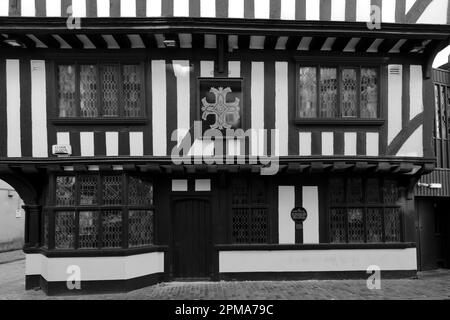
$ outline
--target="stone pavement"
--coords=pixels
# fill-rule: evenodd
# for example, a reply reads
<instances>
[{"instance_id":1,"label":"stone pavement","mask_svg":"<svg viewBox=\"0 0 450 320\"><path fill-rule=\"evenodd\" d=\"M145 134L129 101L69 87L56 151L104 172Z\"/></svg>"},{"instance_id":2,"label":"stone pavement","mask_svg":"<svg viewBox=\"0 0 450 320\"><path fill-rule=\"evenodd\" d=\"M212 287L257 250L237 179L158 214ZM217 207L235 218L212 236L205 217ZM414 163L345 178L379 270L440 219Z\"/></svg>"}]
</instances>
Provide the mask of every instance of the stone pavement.
<instances>
[{"instance_id":1,"label":"stone pavement","mask_svg":"<svg viewBox=\"0 0 450 320\"><path fill-rule=\"evenodd\" d=\"M48 297L41 291L24 291L24 272L25 264L23 260L7 263L0 264L0 299L30 299L34 300L47 299L99 299L103 300L130 299L142 300L153 299L157 300L176 299L223 299L227 300L240 299L296 299L308 300L321 299L442 299L450 300L450 270L442 270L420 273L417 279L382 280L381 290L371 290L367 289L365 280L337 280L281 281L233 282L178 282L164 283L127 293L94 295L54 297Z\"/></svg>"}]
</instances>

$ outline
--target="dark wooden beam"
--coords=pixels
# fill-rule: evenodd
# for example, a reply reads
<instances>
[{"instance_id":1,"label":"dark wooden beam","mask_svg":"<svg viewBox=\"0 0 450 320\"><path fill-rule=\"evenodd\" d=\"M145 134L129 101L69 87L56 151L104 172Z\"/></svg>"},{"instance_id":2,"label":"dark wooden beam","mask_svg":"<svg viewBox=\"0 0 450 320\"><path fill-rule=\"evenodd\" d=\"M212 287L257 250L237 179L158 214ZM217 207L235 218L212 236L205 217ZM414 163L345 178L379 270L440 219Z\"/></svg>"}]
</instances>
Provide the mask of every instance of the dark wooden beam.
<instances>
[{"instance_id":1,"label":"dark wooden beam","mask_svg":"<svg viewBox=\"0 0 450 320\"><path fill-rule=\"evenodd\" d=\"M218 168L217 165L208 165L207 168L207 172L210 174L214 174L218 172Z\"/></svg>"},{"instance_id":2,"label":"dark wooden beam","mask_svg":"<svg viewBox=\"0 0 450 320\"><path fill-rule=\"evenodd\" d=\"M43 35L35 34L36 38L37 38L49 48L54 48L59 49L60 47L60 43L51 35Z\"/></svg>"},{"instance_id":3,"label":"dark wooden beam","mask_svg":"<svg viewBox=\"0 0 450 320\"><path fill-rule=\"evenodd\" d=\"M375 170L375 172L380 173L387 173L387 172L391 171L391 164L388 162L379 162Z\"/></svg>"},{"instance_id":4,"label":"dark wooden beam","mask_svg":"<svg viewBox=\"0 0 450 320\"><path fill-rule=\"evenodd\" d=\"M204 35L202 34L193 34L192 37L192 48L198 48L203 49L205 44L204 37Z\"/></svg>"},{"instance_id":5,"label":"dark wooden beam","mask_svg":"<svg viewBox=\"0 0 450 320\"><path fill-rule=\"evenodd\" d=\"M356 44L355 49L356 52L366 52L370 47L376 39L372 38L361 38L359 42Z\"/></svg>"},{"instance_id":6,"label":"dark wooden beam","mask_svg":"<svg viewBox=\"0 0 450 320\"><path fill-rule=\"evenodd\" d=\"M400 52L403 53L410 53L412 49L413 49L416 47L420 47L422 44L424 40L420 39L408 39L400 48Z\"/></svg>"},{"instance_id":7,"label":"dark wooden beam","mask_svg":"<svg viewBox=\"0 0 450 320\"><path fill-rule=\"evenodd\" d=\"M127 35L125 34L116 34L112 36L118 44L120 48L125 49L130 49L131 47L131 42Z\"/></svg>"},{"instance_id":8,"label":"dark wooden beam","mask_svg":"<svg viewBox=\"0 0 450 320\"><path fill-rule=\"evenodd\" d=\"M321 49L327 39L327 37L313 37L310 43L309 48L310 51L317 51Z\"/></svg>"},{"instance_id":9,"label":"dark wooden beam","mask_svg":"<svg viewBox=\"0 0 450 320\"><path fill-rule=\"evenodd\" d=\"M238 38L238 49L242 50L247 49L249 49L250 45L250 36L248 35L239 35Z\"/></svg>"},{"instance_id":10,"label":"dark wooden beam","mask_svg":"<svg viewBox=\"0 0 450 320\"><path fill-rule=\"evenodd\" d=\"M265 49L270 50L274 50L275 48L279 37L275 36L266 36L264 46Z\"/></svg>"},{"instance_id":11,"label":"dark wooden beam","mask_svg":"<svg viewBox=\"0 0 450 320\"><path fill-rule=\"evenodd\" d=\"M77 172L87 172L88 170L87 166L82 164L78 164L74 165L74 171Z\"/></svg>"},{"instance_id":12,"label":"dark wooden beam","mask_svg":"<svg viewBox=\"0 0 450 320\"><path fill-rule=\"evenodd\" d=\"M332 46L332 51L339 51L339 52L344 50L344 49L347 45L351 39L351 37L337 37L335 41Z\"/></svg>"},{"instance_id":13,"label":"dark wooden beam","mask_svg":"<svg viewBox=\"0 0 450 320\"><path fill-rule=\"evenodd\" d=\"M0 164L0 174L9 174L13 173L13 172L9 165L4 164Z\"/></svg>"},{"instance_id":14,"label":"dark wooden beam","mask_svg":"<svg viewBox=\"0 0 450 320\"><path fill-rule=\"evenodd\" d=\"M60 34L59 36L73 48L76 49L82 49L84 46L82 41L77 37L73 34Z\"/></svg>"},{"instance_id":15,"label":"dark wooden beam","mask_svg":"<svg viewBox=\"0 0 450 320\"><path fill-rule=\"evenodd\" d=\"M413 169L413 164L409 163L402 162L401 164L396 167L393 171L394 173L398 173L403 174L411 172Z\"/></svg>"},{"instance_id":16,"label":"dark wooden beam","mask_svg":"<svg viewBox=\"0 0 450 320\"><path fill-rule=\"evenodd\" d=\"M146 34L140 34L141 39L144 44L146 48L157 48L157 42L153 34L148 33Z\"/></svg>"},{"instance_id":17,"label":"dark wooden beam","mask_svg":"<svg viewBox=\"0 0 450 320\"><path fill-rule=\"evenodd\" d=\"M137 168L135 164L124 164L123 167L124 171L126 171L133 172L137 170Z\"/></svg>"},{"instance_id":18,"label":"dark wooden beam","mask_svg":"<svg viewBox=\"0 0 450 320\"><path fill-rule=\"evenodd\" d=\"M399 40L400 39L384 39L378 47L378 52L383 53L387 53L396 45Z\"/></svg>"},{"instance_id":19,"label":"dark wooden beam","mask_svg":"<svg viewBox=\"0 0 450 320\"><path fill-rule=\"evenodd\" d=\"M108 46L106 40L99 34L86 34L86 35L88 38L94 45L97 49L106 49Z\"/></svg>"},{"instance_id":20,"label":"dark wooden beam","mask_svg":"<svg viewBox=\"0 0 450 320\"><path fill-rule=\"evenodd\" d=\"M297 50L298 47L302 39L302 37L300 36L289 36L289 37L286 43L286 50Z\"/></svg>"},{"instance_id":21,"label":"dark wooden beam","mask_svg":"<svg viewBox=\"0 0 450 320\"><path fill-rule=\"evenodd\" d=\"M226 50L227 52L228 43L226 37L222 35L218 35L220 36L217 36L217 70L219 74L220 74L224 73L225 69L226 60L225 55Z\"/></svg>"},{"instance_id":22,"label":"dark wooden beam","mask_svg":"<svg viewBox=\"0 0 450 320\"><path fill-rule=\"evenodd\" d=\"M289 163L287 169L287 173L300 173L301 169L300 170L300 165L301 164L293 162L295 163Z\"/></svg>"}]
</instances>

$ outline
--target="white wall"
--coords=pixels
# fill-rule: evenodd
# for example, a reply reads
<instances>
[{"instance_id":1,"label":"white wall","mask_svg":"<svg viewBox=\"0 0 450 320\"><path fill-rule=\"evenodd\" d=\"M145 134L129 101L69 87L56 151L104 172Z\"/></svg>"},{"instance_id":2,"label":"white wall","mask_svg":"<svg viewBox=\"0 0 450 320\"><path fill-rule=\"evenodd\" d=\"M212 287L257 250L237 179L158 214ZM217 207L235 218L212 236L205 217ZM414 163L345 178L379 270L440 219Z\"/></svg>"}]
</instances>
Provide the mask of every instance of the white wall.
<instances>
[{"instance_id":1,"label":"white wall","mask_svg":"<svg viewBox=\"0 0 450 320\"><path fill-rule=\"evenodd\" d=\"M223 251L219 253L219 272L223 273L244 272L295 272L356 271L365 271L370 265L376 265L380 267L381 271L386 270L416 270L417 266L415 248L409 248L407 249L343 249L321 250L295 250L251 251Z\"/></svg>"},{"instance_id":2,"label":"white wall","mask_svg":"<svg viewBox=\"0 0 450 320\"><path fill-rule=\"evenodd\" d=\"M22 208L23 202L11 186L0 179L0 251L12 249L18 249L22 247L24 235L24 219L25 221L23 210L20 218L16 218L16 210ZM8 197L9 193L12 197Z\"/></svg>"},{"instance_id":3,"label":"white wall","mask_svg":"<svg viewBox=\"0 0 450 320\"><path fill-rule=\"evenodd\" d=\"M81 281L104 280L123 280L130 279L152 274L164 272L164 252L153 252L143 254L124 257L84 257L62 258L48 258L40 254L26 254L26 275L40 275L48 281L67 281L69 276L68 269L69 266L79 266L81 274Z\"/></svg>"}]
</instances>

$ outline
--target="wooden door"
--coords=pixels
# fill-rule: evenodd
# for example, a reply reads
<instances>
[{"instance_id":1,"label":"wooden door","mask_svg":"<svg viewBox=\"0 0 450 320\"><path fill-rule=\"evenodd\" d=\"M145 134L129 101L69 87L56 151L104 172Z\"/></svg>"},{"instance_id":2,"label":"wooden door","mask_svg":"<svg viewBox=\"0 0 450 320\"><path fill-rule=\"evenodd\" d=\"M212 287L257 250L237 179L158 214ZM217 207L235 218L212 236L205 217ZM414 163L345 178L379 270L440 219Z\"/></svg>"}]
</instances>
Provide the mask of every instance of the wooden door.
<instances>
[{"instance_id":1,"label":"wooden door","mask_svg":"<svg viewBox=\"0 0 450 320\"><path fill-rule=\"evenodd\" d=\"M199 199L185 199L175 201L173 205L173 229L174 233L173 238L173 274L175 278L204 278L209 276L210 266L210 259L211 241L210 224L211 206L209 200Z\"/></svg>"},{"instance_id":2,"label":"wooden door","mask_svg":"<svg viewBox=\"0 0 450 320\"><path fill-rule=\"evenodd\" d=\"M446 219L448 208L448 202L440 200L420 198L416 201L418 217L418 222L417 226L418 230L419 270L429 270L446 267L448 265L446 257L446 244L447 240Z\"/></svg>"}]
</instances>

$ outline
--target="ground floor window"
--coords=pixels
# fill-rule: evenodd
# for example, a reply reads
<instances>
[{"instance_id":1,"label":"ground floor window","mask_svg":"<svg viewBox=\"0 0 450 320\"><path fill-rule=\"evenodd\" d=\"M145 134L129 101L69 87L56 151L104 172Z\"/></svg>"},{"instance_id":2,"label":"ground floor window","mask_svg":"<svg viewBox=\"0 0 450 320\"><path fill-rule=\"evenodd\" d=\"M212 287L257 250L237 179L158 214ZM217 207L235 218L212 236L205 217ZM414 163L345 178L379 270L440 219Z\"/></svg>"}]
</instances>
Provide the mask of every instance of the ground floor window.
<instances>
[{"instance_id":1,"label":"ground floor window","mask_svg":"<svg viewBox=\"0 0 450 320\"><path fill-rule=\"evenodd\" d=\"M231 184L231 202L232 206L231 213L231 226L232 242L236 244L249 244L268 243L269 224L268 213L267 193L265 184L263 180L248 179L242 178L234 178Z\"/></svg>"},{"instance_id":2,"label":"ground floor window","mask_svg":"<svg viewBox=\"0 0 450 320\"><path fill-rule=\"evenodd\" d=\"M54 177L53 183L54 187L51 193L47 206L44 210L44 246L50 242L49 236L53 235L54 249L90 249L139 247L153 244L154 232L153 183L144 179L124 174L75 174L73 175L61 175ZM53 218L53 223L48 222Z\"/></svg>"},{"instance_id":3,"label":"ground floor window","mask_svg":"<svg viewBox=\"0 0 450 320\"><path fill-rule=\"evenodd\" d=\"M396 181L388 179L368 178L353 177L355 178L334 178L330 180L328 193L329 201L329 240L333 243L355 243L398 242L402 241L402 214L401 207L398 202L400 196L399 187Z\"/></svg>"}]
</instances>

